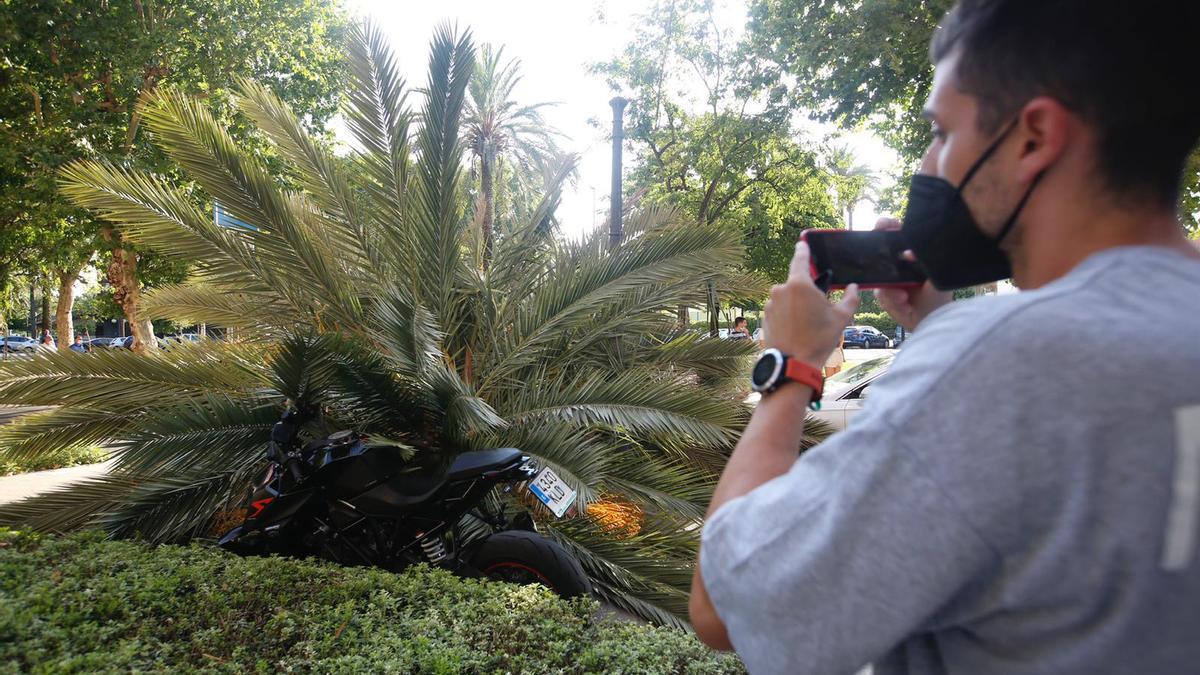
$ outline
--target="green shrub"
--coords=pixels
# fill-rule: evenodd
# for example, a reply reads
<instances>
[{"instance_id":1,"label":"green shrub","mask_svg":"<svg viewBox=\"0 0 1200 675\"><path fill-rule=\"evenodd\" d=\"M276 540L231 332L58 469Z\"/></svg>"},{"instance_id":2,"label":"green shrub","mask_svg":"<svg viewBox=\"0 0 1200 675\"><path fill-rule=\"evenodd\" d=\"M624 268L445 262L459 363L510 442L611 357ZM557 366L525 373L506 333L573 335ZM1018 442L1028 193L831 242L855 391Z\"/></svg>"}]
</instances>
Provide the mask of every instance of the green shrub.
<instances>
[{"instance_id":1,"label":"green shrub","mask_svg":"<svg viewBox=\"0 0 1200 675\"><path fill-rule=\"evenodd\" d=\"M154 547L129 541L106 541L96 532L57 538L0 530L0 672L101 672L154 671L259 672L296 670L336 673L743 673L738 659L710 651L689 634L677 630L593 619L597 605L589 600L563 601L542 588L460 579L438 568L416 567L401 574L279 558L241 558L200 545Z\"/></svg>"},{"instance_id":2,"label":"green shrub","mask_svg":"<svg viewBox=\"0 0 1200 675\"><path fill-rule=\"evenodd\" d=\"M94 445L85 445L66 448L53 452L39 455L35 457L20 460L10 459L0 449L0 476L5 476L29 472L46 470L94 463L104 461L107 457L107 453L99 447Z\"/></svg>"},{"instance_id":3,"label":"green shrub","mask_svg":"<svg viewBox=\"0 0 1200 675\"><path fill-rule=\"evenodd\" d=\"M897 324L893 318L885 312L872 313L860 312L855 314L853 321L853 325L865 325L874 327L884 333L889 337L894 337Z\"/></svg>"}]
</instances>

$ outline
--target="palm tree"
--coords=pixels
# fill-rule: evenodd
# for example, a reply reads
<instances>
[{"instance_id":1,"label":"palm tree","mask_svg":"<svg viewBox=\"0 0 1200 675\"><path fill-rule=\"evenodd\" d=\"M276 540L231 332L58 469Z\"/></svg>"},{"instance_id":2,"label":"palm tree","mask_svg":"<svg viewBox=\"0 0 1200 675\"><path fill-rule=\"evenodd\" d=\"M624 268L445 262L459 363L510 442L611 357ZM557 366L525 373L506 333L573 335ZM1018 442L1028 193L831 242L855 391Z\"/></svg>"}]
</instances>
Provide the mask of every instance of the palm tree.
<instances>
[{"instance_id":1,"label":"palm tree","mask_svg":"<svg viewBox=\"0 0 1200 675\"><path fill-rule=\"evenodd\" d=\"M213 224L208 208L168 179L103 162L78 162L63 171L63 188L78 205L96 211L136 244L193 264L196 277L185 284L154 289L144 300L150 316L230 326L248 339L141 355L119 350L86 356L53 353L0 365L0 403L56 406L0 429L1 456L28 457L76 443L100 443L115 449L115 465L107 475L0 508L0 522L54 531L99 525L113 536L140 536L155 542L186 540L212 530L216 513L239 501L260 463L270 427L286 402L320 406L324 415L305 432L312 437L350 426L433 462L447 463L458 452L489 447L518 447L550 466L579 492L580 515L557 521L532 504L547 533L576 553L603 599L652 621L682 626L699 528L717 475L748 414L738 395L750 345L672 333L674 306L697 303L708 281L729 284L724 273L742 259L736 231L679 222L667 211L636 212L621 248L609 253L602 229L575 243L559 243L543 227L559 196L553 184L531 221L497 244L492 271L479 274L473 238L458 209L463 196L461 116L474 58L470 36L439 29L432 44L428 83L419 115L407 108L405 86L377 28L357 28L351 40L347 121L360 149L347 161L335 157L308 135L287 106L261 85L243 82L235 104L272 142L288 166L288 182L273 179L258 157L239 146L200 103L166 86L146 102L144 121L154 140L206 194L252 228L226 229ZM493 496L525 509L511 493Z\"/></svg>"},{"instance_id":2,"label":"palm tree","mask_svg":"<svg viewBox=\"0 0 1200 675\"><path fill-rule=\"evenodd\" d=\"M502 64L503 47L496 49L485 43L480 50L480 58L468 87L463 126L472 155L476 159L479 175L480 205L482 212L479 217L483 247L482 263L485 269L491 261L495 239L495 194L496 174L505 158L513 162L516 172L535 175L539 166L558 155L551 132L538 111L551 104L546 102L521 106L514 99L514 90L521 79L519 60L514 58Z\"/></svg>"},{"instance_id":3,"label":"palm tree","mask_svg":"<svg viewBox=\"0 0 1200 675\"><path fill-rule=\"evenodd\" d=\"M853 229L853 212L858 203L871 199L878 184L878 179L873 170L864 165L857 164L851 151L845 146L838 146L828 150L826 165L833 178L834 185L835 201L840 211L846 215L847 229Z\"/></svg>"}]
</instances>

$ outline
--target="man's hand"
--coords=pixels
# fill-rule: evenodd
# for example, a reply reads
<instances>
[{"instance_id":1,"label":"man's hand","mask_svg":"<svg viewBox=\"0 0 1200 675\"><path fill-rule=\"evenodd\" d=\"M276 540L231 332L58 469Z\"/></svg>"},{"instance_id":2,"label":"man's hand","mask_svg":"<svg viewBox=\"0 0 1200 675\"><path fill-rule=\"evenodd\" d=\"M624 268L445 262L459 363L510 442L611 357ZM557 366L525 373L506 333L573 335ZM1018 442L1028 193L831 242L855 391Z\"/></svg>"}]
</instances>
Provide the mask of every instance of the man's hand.
<instances>
[{"instance_id":1,"label":"man's hand","mask_svg":"<svg viewBox=\"0 0 1200 675\"><path fill-rule=\"evenodd\" d=\"M844 329L852 320L859 301L857 285L849 285L840 303L831 304L810 277L810 253L806 242L798 242L787 281L771 289L770 298L764 307L764 344L818 368L822 367L829 356L840 343Z\"/></svg>"},{"instance_id":2,"label":"man's hand","mask_svg":"<svg viewBox=\"0 0 1200 675\"><path fill-rule=\"evenodd\" d=\"M930 281L926 281L921 287L909 289L901 288L877 289L875 293L880 305L896 322L910 332L915 330L919 323L932 312L948 303L952 300L952 293L937 290ZM899 230L902 222L893 218L880 218L875 225L875 230ZM912 251L904 251L905 260L914 261Z\"/></svg>"}]
</instances>

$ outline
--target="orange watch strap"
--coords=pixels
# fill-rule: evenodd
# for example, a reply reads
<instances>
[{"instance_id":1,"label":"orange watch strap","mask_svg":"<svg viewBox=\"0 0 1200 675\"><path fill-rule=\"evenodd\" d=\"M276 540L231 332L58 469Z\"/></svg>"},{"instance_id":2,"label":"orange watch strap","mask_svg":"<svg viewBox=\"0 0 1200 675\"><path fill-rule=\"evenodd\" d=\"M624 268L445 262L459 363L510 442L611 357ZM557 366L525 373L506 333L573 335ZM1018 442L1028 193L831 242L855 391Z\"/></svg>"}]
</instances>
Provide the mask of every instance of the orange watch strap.
<instances>
[{"instance_id":1,"label":"orange watch strap","mask_svg":"<svg viewBox=\"0 0 1200 675\"><path fill-rule=\"evenodd\" d=\"M797 359L789 357L786 362L784 374L787 379L807 385L813 390L812 401L819 401L823 393L824 376L821 370Z\"/></svg>"}]
</instances>

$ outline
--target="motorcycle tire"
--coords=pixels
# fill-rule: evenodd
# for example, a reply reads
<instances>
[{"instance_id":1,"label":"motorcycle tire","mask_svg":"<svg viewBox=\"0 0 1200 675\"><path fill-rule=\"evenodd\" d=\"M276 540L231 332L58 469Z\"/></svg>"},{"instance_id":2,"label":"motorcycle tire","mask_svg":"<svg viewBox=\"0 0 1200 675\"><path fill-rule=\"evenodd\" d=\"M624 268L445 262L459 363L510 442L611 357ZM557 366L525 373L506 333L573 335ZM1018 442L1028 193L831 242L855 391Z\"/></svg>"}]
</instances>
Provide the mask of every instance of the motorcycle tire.
<instances>
[{"instance_id":1,"label":"motorcycle tire","mask_svg":"<svg viewBox=\"0 0 1200 675\"><path fill-rule=\"evenodd\" d=\"M471 565L489 579L521 584L538 583L547 587L555 593L565 598L592 594L592 588L589 580L578 561L561 546L533 532L510 530L490 535L480 546L471 558Z\"/></svg>"}]
</instances>

